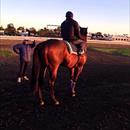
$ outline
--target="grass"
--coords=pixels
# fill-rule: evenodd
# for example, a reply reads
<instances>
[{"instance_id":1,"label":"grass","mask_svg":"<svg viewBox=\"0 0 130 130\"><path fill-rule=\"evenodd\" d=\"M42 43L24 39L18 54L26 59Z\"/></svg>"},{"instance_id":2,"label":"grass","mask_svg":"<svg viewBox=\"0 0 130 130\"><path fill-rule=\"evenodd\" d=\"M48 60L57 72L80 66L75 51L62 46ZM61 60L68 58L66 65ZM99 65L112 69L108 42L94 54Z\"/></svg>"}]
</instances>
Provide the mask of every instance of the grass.
<instances>
[{"instance_id":1,"label":"grass","mask_svg":"<svg viewBox=\"0 0 130 130\"><path fill-rule=\"evenodd\" d=\"M123 45L116 44L118 45L114 44L98 44L99 40L97 43L89 44L88 49L90 50L102 52L114 55L129 56L130 58L130 45L125 45L121 44ZM8 57L13 55L12 51L11 50L11 49L14 44L21 43L21 41L17 39L16 40L4 39L0 39L0 56L4 57Z\"/></svg>"},{"instance_id":2,"label":"grass","mask_svg":"<svg viewBox=\"0 0 130 130\"><path fill-rule=\"evenodd\" d=\"M9 50L0 50L0 56L4 57L8 57L12 56L12 52Z\"/></svg>"},{"instance_id":3,"label":"grass","mask_svg":"<svg viewBox=\"0 0 130 130\"><path fill-rule=\"evenodd\" d=\"M128 56L130 56L130 48L98 48L94 47L90 47L87 49L101 52L103 52L114 55Z\"/></svg>"}]
</instances>

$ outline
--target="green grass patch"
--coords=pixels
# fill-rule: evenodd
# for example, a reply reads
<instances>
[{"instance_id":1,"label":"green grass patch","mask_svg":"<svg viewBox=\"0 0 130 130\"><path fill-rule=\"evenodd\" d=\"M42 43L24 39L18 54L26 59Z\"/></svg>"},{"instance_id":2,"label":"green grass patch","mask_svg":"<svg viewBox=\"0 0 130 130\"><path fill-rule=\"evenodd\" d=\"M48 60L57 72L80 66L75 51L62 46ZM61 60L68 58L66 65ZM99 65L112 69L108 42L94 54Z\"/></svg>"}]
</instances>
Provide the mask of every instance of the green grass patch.
<instances>
[{"instance_id":1,"label":"green grass patch","mask_svg":"<svg viewBox=\"0 0 130 130\"><path fill-rule=\"evenodd\" d=\"M114 55L128 56L130 56L130 48L100 48L90 47L87 49L101 52L103 52Z\"/></svg>"},{"instance_id":2,"label":"green grass patch","mask_svg":"<svg viewBox=\"0 0 130 130\"><path fill-rule=\"evenodd\" d=\"M7 57L12 56L12 52L8 50L0 50L0 56L5 57Z\"/></svg>"}]
</instances>

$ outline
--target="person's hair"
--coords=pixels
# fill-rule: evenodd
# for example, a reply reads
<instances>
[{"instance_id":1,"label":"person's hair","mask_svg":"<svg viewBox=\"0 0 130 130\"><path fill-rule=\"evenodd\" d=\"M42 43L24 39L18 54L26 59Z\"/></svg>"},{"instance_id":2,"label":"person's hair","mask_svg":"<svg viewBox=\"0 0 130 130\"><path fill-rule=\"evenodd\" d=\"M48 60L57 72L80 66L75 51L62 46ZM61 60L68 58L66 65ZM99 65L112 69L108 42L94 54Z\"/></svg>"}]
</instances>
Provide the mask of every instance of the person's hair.
<instances>
[{"instance_id":1,"label":"person's hair","mask_svg":"<svg viewBox=\"0 0 130 130\"><path fill-rule=\"evenodd\" d=\"M23 45L24 44L28 41L30 40L24 39L23 41Z\"/></svg>"},{"instance_id":2,"label":"person's hair","mask_svg":"<svg viewBox=\"0 0 130 130\"><path fill-rule=\"evenodd\" d=\"M66 18L72 18L73 17L73 13L71 11L67 11L69 12L66 12Z\"/></svg>"}]
</instances>

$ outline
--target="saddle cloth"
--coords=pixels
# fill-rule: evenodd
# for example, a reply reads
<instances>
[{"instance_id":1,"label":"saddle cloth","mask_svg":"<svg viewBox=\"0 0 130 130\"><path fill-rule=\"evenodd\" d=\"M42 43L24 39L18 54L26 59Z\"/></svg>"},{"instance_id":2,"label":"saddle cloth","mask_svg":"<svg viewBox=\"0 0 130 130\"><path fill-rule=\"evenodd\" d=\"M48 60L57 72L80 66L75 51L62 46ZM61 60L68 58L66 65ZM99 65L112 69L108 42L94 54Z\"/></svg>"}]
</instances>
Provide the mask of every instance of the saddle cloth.
<instances>
[{"instance_id":1,"label":"saddle cloth","mask_svg":"<svg viewBox=\"0 0 130 130\"><path fill-rule=\"evenodd\" d=\"M67 48L69 52L69 53L73 54L71 53L78 55L79 55L78 52L78 47L77 49L76 45L72 44L71 42L65 41L65 42L67 46ZM84 49L81 53L80 51L80 54L84 54Z\"/></svg>"}]
</instances>

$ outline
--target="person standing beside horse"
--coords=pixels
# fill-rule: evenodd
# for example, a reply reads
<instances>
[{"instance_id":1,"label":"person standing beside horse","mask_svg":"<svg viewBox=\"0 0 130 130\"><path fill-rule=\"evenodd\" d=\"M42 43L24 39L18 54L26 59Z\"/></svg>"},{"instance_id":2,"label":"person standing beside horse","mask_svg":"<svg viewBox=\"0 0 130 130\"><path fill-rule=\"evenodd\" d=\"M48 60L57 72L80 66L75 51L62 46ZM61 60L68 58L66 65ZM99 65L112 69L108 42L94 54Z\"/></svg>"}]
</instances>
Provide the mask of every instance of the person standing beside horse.
<instances>
[{"instance_id":1,"label":"person standing beside horse","mask_svg":"<svg viewBox=\"0 0 130 130\"><path fill-rule=\"evenodd\" d=\"M25 39L22 44L17 44L13 46L13 51L17 54L19 54L20 66L20 70L18 74L17 82L20 83L21 83L23 79L25 80L29 80L29 78L25 75L27 68L28 65L31 60L31 57L32 51L35 46L35 39L32 44L29 44L29 40Z\"/></svg>"},{"instance_id":2,"label":"person standing beside horse","mask_svg":"<svg viewBox=\"0 0 130 130\"><path fill-rule=\"evenodd\" d=\"M72 42L78 49L78 54L82 54L80 53L84 50L86 50L86 43L84 42L84 38L81 36L80 31L80 27L78 23L78 22L73 19L73 13L70 11L69 10L66 14L66 20L62 22L61 27L61 35L63 39L64 40L70 42Z\"/></svg>"}]
</instances>

